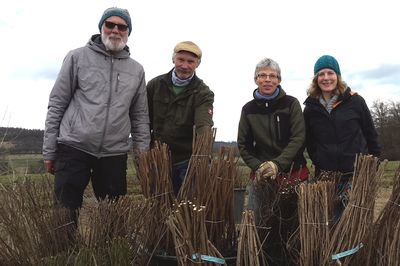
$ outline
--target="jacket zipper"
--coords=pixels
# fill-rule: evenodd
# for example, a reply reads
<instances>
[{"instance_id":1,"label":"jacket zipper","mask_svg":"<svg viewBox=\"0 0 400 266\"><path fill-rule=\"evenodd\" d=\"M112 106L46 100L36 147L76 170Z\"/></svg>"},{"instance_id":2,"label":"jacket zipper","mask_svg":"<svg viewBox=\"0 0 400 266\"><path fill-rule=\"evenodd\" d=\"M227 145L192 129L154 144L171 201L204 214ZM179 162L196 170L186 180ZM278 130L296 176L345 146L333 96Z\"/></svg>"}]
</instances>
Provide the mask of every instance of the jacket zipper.
<instances>
[{"instance_id":1,"label":"jacket zipper","mask_svg":"<svg viewBox=\"0 0 400 266\"><path fill-rule=\"evenodd\" d=\"M276 120L277 120L277 124L278 136L278 140L281 141L281 135L280 124L280 120L279 115L277 115Z\"/></svg>"},{"instance_id":2,"label":"jacket zipper","mask_svg":"<svg viewBox=\"0 0 400 266\"><path fill-rule=\"evenodd\" d=\"M119 72L117 75L117 82L115 91L118 92L119 86L120 76Z\"/></svg>"},{"instance_id":3,"label":"jacket zipper","mask_svg":"<svg viewBox=\"0 0 400 266\"><path fill-rule=\"evenodd\" d=\"M105 120L102 137L98 151L99 151L99 155L101 152L102 146L104 142L104 140L106 133L107 125L109 116L111 99L112 97L112 80L113 70L114 58L115 57L111 56L110 82L109 96L108 99L106 106L106 115Z\"/></svg>"}]
</instances>

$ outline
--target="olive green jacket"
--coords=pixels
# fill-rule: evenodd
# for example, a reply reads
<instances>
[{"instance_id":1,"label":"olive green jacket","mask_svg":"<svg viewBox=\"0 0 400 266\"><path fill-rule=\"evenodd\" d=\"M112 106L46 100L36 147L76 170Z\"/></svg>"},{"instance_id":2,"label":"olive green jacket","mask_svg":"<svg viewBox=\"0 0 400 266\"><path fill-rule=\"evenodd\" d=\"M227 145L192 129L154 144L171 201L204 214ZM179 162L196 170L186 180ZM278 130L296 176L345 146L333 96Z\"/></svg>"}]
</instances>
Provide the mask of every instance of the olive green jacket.
<instances>
[{"instance_id":1,"label":"olive green jacket","mask_svg":"<svg viewBox=\"0 0 400 266\"><path fill-rule=\"evenodd\" d=\"M195 75L184 91L177 95L173 92L173 85L171 80L172 70L166 74L161 75L148 82L147 86L152 143L157 140L167 144L171 151L172 163L182 162L189 159L192 153L193 126L196 126L196 132L199 132L206 127L213 127L213 122L212 118L213 110L214 94L204 82Z\"/></svg>"},{"instance_id":2,"label":"olive green jacket","mask_svg":"<svg viewBox=\"0 0 400 266\"><path fill-rule=\"evenodd\" d=\"M289 172L293 163L293 170L297 170L300 167L306 164L303 154L305 142L305 125L300 104L297 99L286 94L283 89L279 86L280 91L278 96L272 100L266 100L254 99L243 106L239 123L237 143L241 157L244 161L254 172L263 161L274 161L278 166L280 171Z\"/></svg>"}]
</instances>

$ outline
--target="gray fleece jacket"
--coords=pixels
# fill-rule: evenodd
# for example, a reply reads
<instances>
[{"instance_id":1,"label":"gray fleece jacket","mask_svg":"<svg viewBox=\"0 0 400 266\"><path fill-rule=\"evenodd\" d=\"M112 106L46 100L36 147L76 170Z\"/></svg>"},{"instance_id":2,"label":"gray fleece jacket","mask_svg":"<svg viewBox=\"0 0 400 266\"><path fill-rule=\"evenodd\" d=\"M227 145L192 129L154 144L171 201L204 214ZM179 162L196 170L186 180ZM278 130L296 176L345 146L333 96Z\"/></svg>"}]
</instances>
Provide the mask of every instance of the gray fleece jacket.
<instances>
[{"instance_id":1,"label":"gray fleece jacket","mask_svg":"<svg viewBox=\"0 0 400 266\"><path fill-rule=\"evenodd\" d=\"M128 135L132 136L134 151L148 149L150 141L149 118L144 69L139 63L130 57L129 49L127 46L121 51L115 54L108 53L101 41L100 34L92 35L86 46L70 51L65 58L60 71L50 95L44 135L43 154L45 160L55 160L57 143L62 143L98 157L113 156L127 153L130 148Z\"/></svg>"}]
</instances>

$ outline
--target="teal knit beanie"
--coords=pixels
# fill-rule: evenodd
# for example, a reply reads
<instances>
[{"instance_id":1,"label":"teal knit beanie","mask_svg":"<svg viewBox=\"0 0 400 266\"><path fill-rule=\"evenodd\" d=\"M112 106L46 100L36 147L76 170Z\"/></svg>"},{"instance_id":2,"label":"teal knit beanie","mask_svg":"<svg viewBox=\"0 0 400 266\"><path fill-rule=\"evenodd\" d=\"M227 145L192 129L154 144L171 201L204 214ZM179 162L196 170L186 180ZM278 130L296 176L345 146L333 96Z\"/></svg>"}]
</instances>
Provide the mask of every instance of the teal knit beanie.
<instances>
[{"instance_id":1,"label":"teal knit beanie","mask_svg":"<svg viewBox=\"0 0 400 266\"><path fill-rule=\"evenodd\" d=\"M130 15L128 11L128 10L120 8L114 7L112 7L105 10L100 20L98 26L101 33L101 28L103 24L106 19L112 16L116 16L120 17L125 20L126 24L127 23L129 30L129 34L128 34L129 36L132 30L132 27Z\"/></svg>"},{"instance_id":2,"label":"teal knit beanie","mask_svg":"<svg viewBox=\"0 0 400 266\"><path fill-rule=\"evenodd\" d=\"M337 61L333 56L327 55L323 55L317 60L314 66L314 75L318 73L321 69L328 68L334 70L337 75L341 75L340 69L339 65Z\"/></svg>"}]
</instances>

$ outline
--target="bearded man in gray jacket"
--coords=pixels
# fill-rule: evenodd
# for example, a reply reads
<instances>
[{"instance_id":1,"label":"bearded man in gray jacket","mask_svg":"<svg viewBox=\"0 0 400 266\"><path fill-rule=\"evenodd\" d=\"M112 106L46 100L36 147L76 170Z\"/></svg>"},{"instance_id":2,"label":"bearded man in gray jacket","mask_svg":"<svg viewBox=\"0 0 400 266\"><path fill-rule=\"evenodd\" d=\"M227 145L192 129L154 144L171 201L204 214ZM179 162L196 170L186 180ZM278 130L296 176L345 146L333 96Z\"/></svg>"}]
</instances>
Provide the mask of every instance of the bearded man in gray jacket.
<instances>
[{"instance_id":1,"label":"bearded man in gray jacket","mask_svg":"<svg viewBox=\"0 0 400 266\"><path fill-rule=\"evenodd\" d=\"M90 180L97 199L115 199L122 195L126 194L127 188L126 176L127 164L127 154L131 148L129 138L130 134L133 141L133 152L138 153L149 148L150 138L147 94L145 86L145 76L143 66L130 57L129 48L126 44L132 29L131 19L128 10L113 7L105 10L98 25L101 34L94 34L85 46L71 51L66 56L50 96L44 134L43 153L45 168L48 173L55 174L55 194L58 205L72 209L81 208L84 191Z\"/></svg>"}]
</instances>

